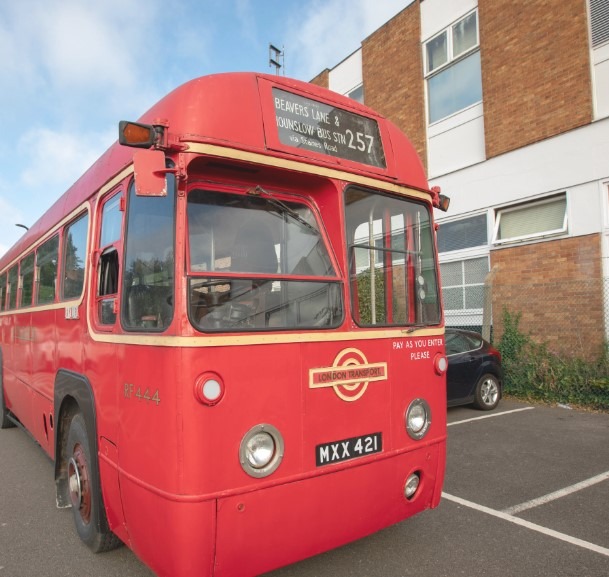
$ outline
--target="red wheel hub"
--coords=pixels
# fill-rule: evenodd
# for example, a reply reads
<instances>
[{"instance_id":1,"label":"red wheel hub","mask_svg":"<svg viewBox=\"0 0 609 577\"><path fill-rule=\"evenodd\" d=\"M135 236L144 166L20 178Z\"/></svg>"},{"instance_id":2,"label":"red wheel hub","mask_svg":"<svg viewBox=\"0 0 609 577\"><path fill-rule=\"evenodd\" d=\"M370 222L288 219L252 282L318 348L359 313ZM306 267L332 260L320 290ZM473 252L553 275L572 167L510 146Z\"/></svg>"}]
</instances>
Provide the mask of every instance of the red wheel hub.
<instances>
[{"instance_id":1,"label":"red wheel hub","mask_svg":"<svg viewBox=\"0 0 609 577\"><path fill-rule=\"evenodd\" d=\"M68 478L70 499L73 507L78 510L83 521L86 525L90 522L91 514L91 497L90 476L85 453L82 445L76 444L73 451L73 455L68 464Z\"/></svg>"}]
</instances>

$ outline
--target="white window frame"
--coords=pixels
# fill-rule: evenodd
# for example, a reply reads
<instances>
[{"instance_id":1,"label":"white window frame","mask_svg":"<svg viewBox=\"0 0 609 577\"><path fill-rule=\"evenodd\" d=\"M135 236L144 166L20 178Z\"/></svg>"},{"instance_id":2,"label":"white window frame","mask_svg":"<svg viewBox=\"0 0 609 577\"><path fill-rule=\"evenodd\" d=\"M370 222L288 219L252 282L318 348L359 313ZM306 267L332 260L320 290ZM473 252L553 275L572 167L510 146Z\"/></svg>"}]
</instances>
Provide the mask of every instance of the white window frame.
<instances>
[{"instance_id":1,"label":"white window frame","mask_svg":"<svg viewBox=\"0 0 609 577\"><path fill-rule=\"evenodd\" d=\"M442 290L453 288L463 288L464 300L466 287L485 286L485 282L479 283L466 283L464 271L465 261L476 260L486 258L488 265L488 270L490 273L490 256L488 252L485 253L463 256L456 258L447 259L439 263L440 267L444 264L449 264L460 263L461 267L463 283L458 285L445 285L444 279L441 276L441 286ZM479 308L465 308L465 299L463 303L464 308L456 309L444 309L446 317L456 318L462 316L467 316L482 315L483 311L483 306Z\"/></svg>"},{"instance_id":2,"label":"white window frame","mask_svg":"<svg viewBox=\"0 0 609 577\"><path fill-rule=\"evenodd\" d=\"M545 199L516 205L503 208L497 208L495 211L495 223L492 241L492 245L501 245L521 242L566 234L568 231L568 198L566 192L559 195L554 195ZM554 229L541 232L500 239L498 237L501 219L502 214L514 212L555 202L561 199L565 199L565 208L562 227L558 229Z\"/></svg>"},{"instance_id":3,"label":"white window frame","mask_svg":"<svg viewBox=\"0 0 609 577\"><path fill-rule=\"evenodd\" d=\"M428 39L423 44L423 49L425 68L425 80L430 77L449 67L458 61L468 56L480 48L479 21L477 7L464 15ZM454 55L453 38L453 28L468 17L476 12L476 41L475 45L458 55ZM447 62L429 71L429 66L427 45L431 42L443 34L447 35Z\"/></svg>"},{"instance_id":4,"label":"white window frame","mask_svg":"<svg viewBox=\"0 0 609 577\"><path fill-rule=\"evenodd\" d=\"M362 104L364 104L364 88L363 83L359 83L359 84L355 86L347 92L344 95ZM361 100L356 99L351 95L355 92L360 89L362 90Z\"/></svg>"},{"instance_id":5,"label":"white window frame","mask_svg":"<svg viewBox=\"0 0 609 577\"><path fill-rule=\"evenodd\" d=\"M488 250L489 244L489 224L490 216L487 210L483 211L484 212L470 213L446 219L438 220L436 221L440 227L464 220L484 216L485 218L485 228L486 242L482 244L449 250L441 251L438 242L438 254L440 258L447 256L451 256L454 254L462 254L477 253L484 249Z\"/></svg>"},{"instance_id":6,"label":"white window frame","mask_svg":"<svg viewBox=\"0 0 609 577\"><path fill-rule=\"evenodd\" d=\"M435 76L439 74L475 53L480 51L480 40L478 8L476 7L431 37L424 41L422 45L424 65L424 80L427 105L427 109L426 114L428 127L434 126L444 122L449 118L480 105L482 101L481 99L438 119L430 121L430 94L429 81ZM454 53L453 38L453 28L474 13L476 14L476 44L456 56ZM429 68L427 45L434 40L444 34L446 34L447 42L447 61L430 71Z\"/></svg>"}]
</instances>

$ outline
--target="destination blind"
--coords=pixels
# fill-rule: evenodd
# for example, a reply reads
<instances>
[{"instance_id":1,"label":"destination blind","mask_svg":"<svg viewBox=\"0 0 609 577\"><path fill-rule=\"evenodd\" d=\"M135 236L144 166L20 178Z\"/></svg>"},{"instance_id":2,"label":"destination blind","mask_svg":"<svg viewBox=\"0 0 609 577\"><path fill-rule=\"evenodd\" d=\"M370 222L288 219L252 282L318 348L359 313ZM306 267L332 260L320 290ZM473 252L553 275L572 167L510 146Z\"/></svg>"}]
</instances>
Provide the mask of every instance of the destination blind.
<instances>
[{"instance_id":1,"label":"destination blind","mask_svg":"<svg viewBox=\"0 0 609 577\"><path fill-rule=\"evenodd\" d=\"M375 120L273 87L273 96L277 128L280 142L285 145L345 159L381 168L386 167L378 126Z\"/></svg>"}]
</instances>

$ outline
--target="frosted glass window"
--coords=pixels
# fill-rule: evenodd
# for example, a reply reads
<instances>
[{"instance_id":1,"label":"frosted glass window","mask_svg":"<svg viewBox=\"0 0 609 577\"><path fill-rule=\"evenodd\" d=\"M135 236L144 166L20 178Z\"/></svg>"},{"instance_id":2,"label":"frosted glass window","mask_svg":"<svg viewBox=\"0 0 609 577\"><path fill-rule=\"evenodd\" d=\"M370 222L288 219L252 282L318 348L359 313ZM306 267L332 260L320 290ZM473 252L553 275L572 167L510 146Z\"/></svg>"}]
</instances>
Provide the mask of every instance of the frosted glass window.
<instances>
[{"instance_id":1,"label":"frosted glass window","mask_svg":"<svg viewBox=\"0 0 609 577\"><path fill-rule=\"evenodd\" d=\"M498 243L519 240L524 240L541 236L564 233L567 229L566 197L562 196L548 201L533 203L515 208L498 210L494 242Z\"/></svg>"},{"instance_id":2,"label":"frosted glass window","mask_svg":"<svg viewBox=\"0 0 609 577\"><path fill-rule=\"evenodd\" d=\"M431 72L448 62L448 44L446 30L443 33L426 43L427 68L427 72Z\"/></svg>"},{"instance_id":3,"label":"frosted glass window","mask_svg":"<svg viewBox=\"0 0 609 577\"><path fill-rule=\"evenodd\" d=\"M482 310L484 302L484 282L489 270L489 261L487 256L445 263L440 264L441 273L442 291L445 311Z\"/></svg>"},{"instance_id":4,"label":"frosted glass window","mask_svg":"<svg viewBox=\"0 0 609 577\"><path fill-rule=\"evenodd\" d=\"M487 218L486 214L479 215L445 223L441 223L437 233L438 250L440 253L487 245L488 244L487 231Z\"/></svg>"},{"instance_id":5,"label":"frosted glass window","mask_svg":"<svg viewBox=\"0 0 609 577\"><path fill-rule=\"evenodd\" d=\"M477 29L477 13L473 12L454 25L452 29L453 36L453 58L454 58L474 47L478 44Z\"/></svg>"}]
</instances>

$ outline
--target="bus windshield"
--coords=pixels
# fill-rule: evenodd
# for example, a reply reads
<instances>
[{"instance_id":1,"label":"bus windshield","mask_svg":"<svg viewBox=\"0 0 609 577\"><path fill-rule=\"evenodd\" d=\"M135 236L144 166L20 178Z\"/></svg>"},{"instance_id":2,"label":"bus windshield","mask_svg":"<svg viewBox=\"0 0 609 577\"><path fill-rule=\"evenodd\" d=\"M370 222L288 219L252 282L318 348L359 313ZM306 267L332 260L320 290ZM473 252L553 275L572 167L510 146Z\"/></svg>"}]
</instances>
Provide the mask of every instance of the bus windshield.
<instances>
[{"instance_id":1,"label":"bus windshield","mask_svg":"<svg viewBox=\"0 0 609 577\"><path fill-rule=\"evenodd\" d=\"M189 313L192 324L201 331L234 330L287 329L305 327L329 328L337 326L342 319L342 309L340 284L312 210L301 202L281 200L269 193L238 195L197 189L190 192L188 200L189 270Z\"/></svg>"},{"instance_id":2,"label":"bus windshield","mask_svg":"<svg viewBox=\"0 0 609 577\"><path fill-rule=\"evenodd\" d=\"M429 210L425 204L406 199L393 197L352 187L347 189L345 193L352 307L354 319L360 326L427 325L439 324L441 317L434 254L434 240Z\"/></svg>"}]
</instances>

